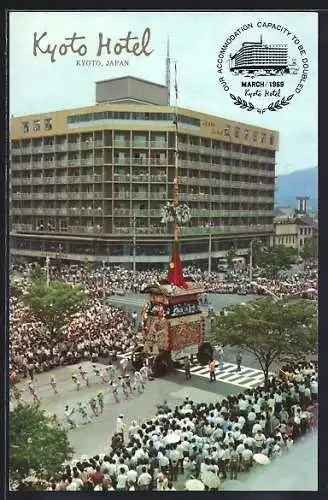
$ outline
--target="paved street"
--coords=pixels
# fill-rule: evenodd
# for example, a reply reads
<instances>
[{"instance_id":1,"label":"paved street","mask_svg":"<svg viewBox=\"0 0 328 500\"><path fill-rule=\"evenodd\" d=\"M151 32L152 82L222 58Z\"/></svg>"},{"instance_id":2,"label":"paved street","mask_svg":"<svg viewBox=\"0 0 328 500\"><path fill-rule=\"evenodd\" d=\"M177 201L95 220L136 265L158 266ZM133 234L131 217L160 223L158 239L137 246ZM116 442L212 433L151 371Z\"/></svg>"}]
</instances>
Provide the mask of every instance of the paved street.
<instances>
[{"instance_id":1,"label":"paved street","mask_svg":"<svg viewBox=\"0 0 328 500\"><path fill-rule=\"evenodd\" d=\"M43 373L38 375L34 382L37 394L41 400L41 407L48 412L57 414L62 421L64 417L64 410L66 403L75 408L79 401L87 403L92 396L96 396L100 390L104 393L105 408L103 414L93 418L91 423L83 425L78 413L74 418L79 427L68 431L69 440L75 450L74 457L78 461L83 455L92 456L106 451L115 431L116 419L119 413L124 413L127 426L134 419L141 421L154 416L156 409L155 405L166 399L171 407L182 404L186 396L195 401L213 402L222 400L226 395L237 393L241 390L238 386L225 383L221 381L210 383L208 378L192 376L190 381L184 380L184 374L177 371L162 379L147 382L145 393L139 394L134 394L126 401L120 395L121 403L114 403L109 387L101 383L93 373L90 377L90 387L86 388L81 385L81 389L77 392L70 376L75 367L62 367L52 371L56 378L59 395L54 396L49 384L49 373ZM23 399L30 403L32 398L27 388L27 380L24 380L17 385L23 392ZM226 480L222 485L222 489L227 491L235 487L234 481ZM178 491L184 489L184 482L182 476L179 476L175 486ZM81 363L88 372L92 373L92 367L90 362ZM238 483L245 481L246 475L241 473ZM96 363L101 368L105 365ZM87 413L91 415L91 410Z\"/></svg>"}]
</instances>

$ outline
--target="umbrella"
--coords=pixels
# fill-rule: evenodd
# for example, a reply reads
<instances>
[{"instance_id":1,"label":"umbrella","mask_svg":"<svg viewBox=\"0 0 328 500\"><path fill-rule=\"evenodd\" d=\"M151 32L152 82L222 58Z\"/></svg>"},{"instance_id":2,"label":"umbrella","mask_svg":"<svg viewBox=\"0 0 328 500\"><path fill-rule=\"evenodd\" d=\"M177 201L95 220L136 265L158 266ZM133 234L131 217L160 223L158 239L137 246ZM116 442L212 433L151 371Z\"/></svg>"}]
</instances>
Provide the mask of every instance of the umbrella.
<instances>
[{"instance_id":1,"label":"umbrella","mask_svg":"<svg viewBox=\"0 0 328 500\"><path fill-rule=\"evenodd\" d=\"M265 455L260 453L252 455L255 462L262 465L266 465L270 463L271 462L269 458Z\"/></svg>"},{"instance_id":2,"label":"umbrella","mask_svg":"<svg viewBox=\"0 0 328 500\"><path fill-rule=\"evenodd\" d=\"M204 484L205 485L210 489L215 488L219 488L220 484L220 480L218 476L214 472L210 471L205 471L202 476L202 480Z\"/></svg>"},{"instance_id":3,"label":"umbrella","mask_svg":"<svg viewBox=\"0 0 328 500\"><path fill-rule=\"evenodd\" d=\"M185 486L188 491L204 491L205 487L203 483L200 481L196 479L191 479L187 481Z\"/></svg>"},{"instance_id":4,"label":"umbrella","mask_svg":"<svg viewBox=\"0 0 328 500\"><path fill-rule=\"evenodd\" d=\"M179 442L180 440L180 436L177 434L171 433L173 434L167 434L169 435L165 436L164 441L168 444L174 444Z\"/></svg>"},{"instance_id":5,"label":"umbrella","mask_svg":"<svg viewBox=\"0 0 328 500\"><path fill-rule=\"evenodd\" d=\"M312 288L309 288L305 291L308 292L316 292L316 289Z\"/></svg>"}]
</instances>

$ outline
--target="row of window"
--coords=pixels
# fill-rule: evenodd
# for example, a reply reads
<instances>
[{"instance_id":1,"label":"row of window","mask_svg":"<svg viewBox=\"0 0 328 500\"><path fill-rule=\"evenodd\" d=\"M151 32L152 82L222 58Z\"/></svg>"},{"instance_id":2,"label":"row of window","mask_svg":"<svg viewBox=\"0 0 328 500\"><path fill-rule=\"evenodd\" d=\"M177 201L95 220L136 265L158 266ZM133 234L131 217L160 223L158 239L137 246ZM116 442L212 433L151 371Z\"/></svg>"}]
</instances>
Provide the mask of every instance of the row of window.
<instances>
[{"instance_id":1,"label":"row of window","mask_svg":"<svg viewBox=\"0 0 328 500\"><path fill-rule=\"evenodd\" d=\"M100 112L90 113L77 115L67 116L67 123L70 124L101 120L138 120L161 121L175 121L175 115L171 113L160 113L138 112L132 112L126 111L122 112L108 111L104 111ZM186 116L182 115L178 115L178 122L200 127L200 121L199 119Z\"/></svg>"},{"instance_id":2,"label":"row of window","mask_svg":"<svg viewBox=\"0 0 328 500\"><path fill-rule=\"evenodd\" d=\"M32 121L31 126L32 126L31 131L32 131L36 132L41 130L41 119L37 119ZM52 130L52 118L47 118L43 120L44 126L44 130L48 130L46 131ZM30 122L28 121L22 121L22 129L23 133L27 133L30 132Z\"/></svg>"},{"instance_id":3,"label":"row of window","mask_svg":"<svg viewBox=\"0 0 328 500\"><path fill-rule=\"evenodd\" d=\"M251 136L253 141L254 142L258 142L262 144L266 144L267 140L267 134L263 132L261 134L257 131L253 131L252 134L248 128L244 128L244 139L249 140ZM232 134L232 127L227 125L224 129L224 135L227 136L231 136ZM239 138L240 137L241 131L240 127L234 127L234 131L233 134L235 138ZM272 145L274 144L274 137L271 133L268 138L269 140L269 144Z\"/></svg>"}]
</instances>

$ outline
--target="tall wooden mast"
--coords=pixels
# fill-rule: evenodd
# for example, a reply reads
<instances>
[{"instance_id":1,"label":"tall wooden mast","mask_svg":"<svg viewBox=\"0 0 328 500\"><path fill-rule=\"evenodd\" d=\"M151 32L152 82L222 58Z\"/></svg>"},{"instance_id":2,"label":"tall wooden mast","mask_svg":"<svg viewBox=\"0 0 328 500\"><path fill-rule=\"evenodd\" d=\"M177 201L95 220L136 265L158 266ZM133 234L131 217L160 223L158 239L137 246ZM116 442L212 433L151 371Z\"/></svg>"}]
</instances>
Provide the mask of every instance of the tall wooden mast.
<instances>
[{"instance_id":1,"label":"tall wooden mast","mask_svg":"<svg viewBox=\"0 0 328 500\"><path fill-rule=\"evenodd\" d=\"M178 149L178 98L177 75L177 65L176 60L174 64L175 78L175 121L174 119L175 127L175 169L174 174L173 197L173 202L175 209L178 207L179 201L179 183L178 160L179 156ZM180 229L177 221L177 217L174 217L173 225L174 241L174 245L178 246L179 238L179 233Z\"/></svg>"}]
</instances>

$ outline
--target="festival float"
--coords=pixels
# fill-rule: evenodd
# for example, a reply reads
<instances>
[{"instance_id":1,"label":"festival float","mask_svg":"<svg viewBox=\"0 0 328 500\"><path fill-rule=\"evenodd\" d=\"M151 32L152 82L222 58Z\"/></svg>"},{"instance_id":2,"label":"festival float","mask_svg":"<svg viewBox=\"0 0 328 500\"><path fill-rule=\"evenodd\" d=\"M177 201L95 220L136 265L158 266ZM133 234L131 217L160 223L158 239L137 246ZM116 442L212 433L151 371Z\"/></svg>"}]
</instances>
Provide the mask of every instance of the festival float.
<instances>
[{"instance_id":1,"label":"festival float","mask_svg":"<svg viewBox=\"0 0 328 500\"><path fill-rule=\"evenodd\" d=\"M190 277L185 277L180 257L179 238L181 227L189 224L191 216L189 207L185 204L179 202L178 137L177 87L175 83L176 95L175 132L175 172L173 186L172 200L168 201L162 210L162 223L170 225L173 233L173 248L166 279L148 285L143 289L143 293L149 293L149 300L143 307L141 313L141 327L139 333L140 344L136 349L133 356L133 362L136 368L139 368L145 358L149 359L153 374L156 378L162 376L169 372L175 363L181 363L186 357L197 356L199 364L207 364L212 358L213 350L209 342L205 342L205 317L199 306L199 298L201 294L205 293L205 289L197 283Z\"/></svg>"}]
</instances>

